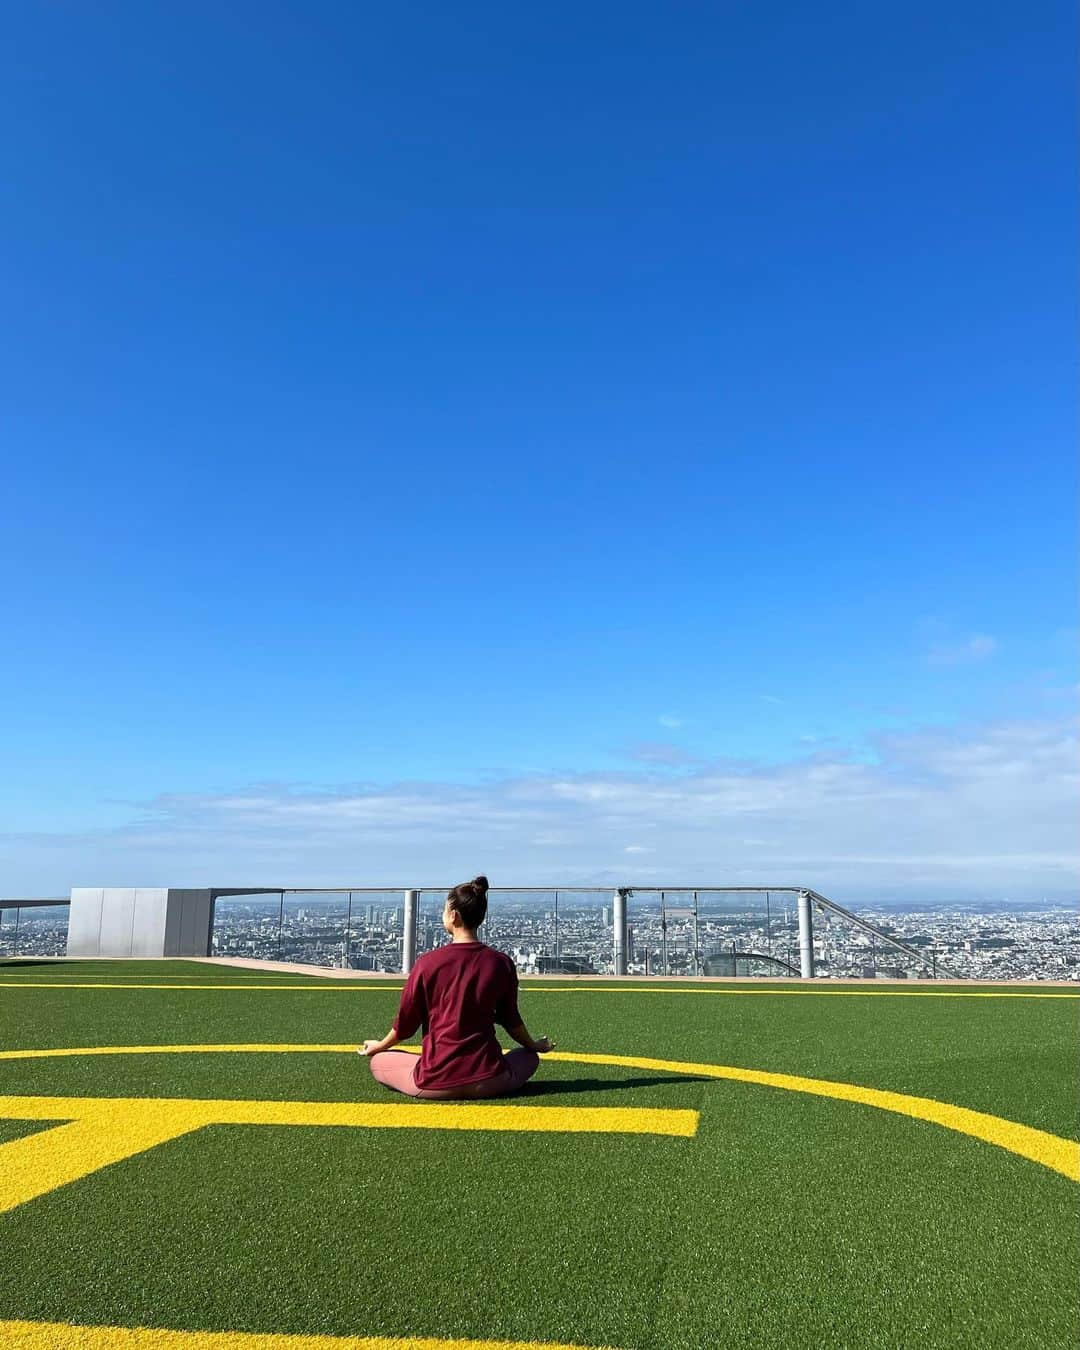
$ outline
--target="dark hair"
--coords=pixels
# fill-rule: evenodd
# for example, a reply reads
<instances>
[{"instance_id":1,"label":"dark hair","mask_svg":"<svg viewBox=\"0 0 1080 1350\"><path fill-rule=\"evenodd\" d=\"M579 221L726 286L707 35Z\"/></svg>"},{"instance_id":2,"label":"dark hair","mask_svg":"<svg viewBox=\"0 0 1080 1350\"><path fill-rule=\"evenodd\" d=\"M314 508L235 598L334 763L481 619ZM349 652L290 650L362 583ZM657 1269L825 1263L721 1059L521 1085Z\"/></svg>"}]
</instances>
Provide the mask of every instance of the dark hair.
<instances>
[{"instance_id":1,"label":"dark hair","mask_svg":"<svg viewBox=\"0 0 1080 1350\"><path fill-rule=\"evenodd\" d=\"M458 885L451 889L447 898L451 908L457 912L465 926L473 930L477 929L486 916L487 907L488 879L481 874L472 881Z\"/></svg>"}]
</instances>

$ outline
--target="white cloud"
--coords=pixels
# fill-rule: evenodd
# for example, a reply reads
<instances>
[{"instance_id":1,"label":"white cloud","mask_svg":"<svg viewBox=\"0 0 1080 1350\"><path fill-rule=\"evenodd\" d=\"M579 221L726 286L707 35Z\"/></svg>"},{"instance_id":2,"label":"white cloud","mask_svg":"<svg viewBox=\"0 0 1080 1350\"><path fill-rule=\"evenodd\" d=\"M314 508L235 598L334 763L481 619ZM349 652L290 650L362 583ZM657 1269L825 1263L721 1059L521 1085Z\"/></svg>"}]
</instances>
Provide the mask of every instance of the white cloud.
<instances>
[{"instance_id":1,"label":"white cloud","mask_svg":"<svg viewBox=\"0 0 1080 1350\"><path fill-rule=\"evenodd\" d=\"M683 719L671 714L663 714L658 719L659 724L664 727L670 729L680 729L684 724Z\"/></svg>"},{"instance_id":2,"label":"white cloud","mask_svg":"<svg viewBox=\"0 0 1080 1350\"><path fill-rule=\"evenodd\" d=\"M73 834L0 835L0 862L8 894L58 894L75 885L111 884L316 885L443 885L481 870L503 884L632 884L635 879L722 884L808 884L843 901L893 897L1069 895L1080 877L1080 783L1075 726L1068 719L998 723L964 730L932 728L878 734L858 755L829 747L780 763L697 761L690 766L650 763L628 771L508 776L478 785L431 782L345 785L321 790L269 782L222 794L165 793L138 807L124 826ZM650 844L623 844L647 831Z\"/></svg>"},{"instance_id":3,"label":"white cloud","mask_svg":"<svg viewBox=\"0 0 1080 1350\"><path fill-rule=\"evenodd\" d=\"M994 637L984 634L974 634L962 640L956 641L937 641L932 643L927 654L927 660L931 665L948 666L976 663L987 659L997 652L999 645Z\"/></svg>"},{"instance_id":4,"label":"white cloud","mask_svg":"<svg viewBox=\"0 0 1080 1350\"><path fill-rule=\"evenodd\" d=\"M695 757L681 747L665 742L646 742L629 748L631 757L641 763L672 766L689 764L695 762Z\"/></svg>"}]
</instances>

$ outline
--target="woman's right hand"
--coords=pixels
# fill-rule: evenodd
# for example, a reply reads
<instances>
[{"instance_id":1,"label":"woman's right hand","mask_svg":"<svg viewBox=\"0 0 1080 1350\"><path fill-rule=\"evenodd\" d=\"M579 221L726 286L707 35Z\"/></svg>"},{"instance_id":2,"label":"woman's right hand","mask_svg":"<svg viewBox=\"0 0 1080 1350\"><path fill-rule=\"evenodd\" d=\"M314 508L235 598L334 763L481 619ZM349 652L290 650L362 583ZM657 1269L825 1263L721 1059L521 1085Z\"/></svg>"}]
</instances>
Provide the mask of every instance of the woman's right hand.
<instances>
[{"instance_id":1,"label":"woman's right hand","mask_svg":"<svg viewBox=\"0 0 1080 1350\"><path fill-rule=\"evenodd\" d=\"M543 1036L534 1041L533 1048L536 1053L541 1054L548 1053L554 1049L554 1043L548 1036Z\"/></svg>"}]
</instances>

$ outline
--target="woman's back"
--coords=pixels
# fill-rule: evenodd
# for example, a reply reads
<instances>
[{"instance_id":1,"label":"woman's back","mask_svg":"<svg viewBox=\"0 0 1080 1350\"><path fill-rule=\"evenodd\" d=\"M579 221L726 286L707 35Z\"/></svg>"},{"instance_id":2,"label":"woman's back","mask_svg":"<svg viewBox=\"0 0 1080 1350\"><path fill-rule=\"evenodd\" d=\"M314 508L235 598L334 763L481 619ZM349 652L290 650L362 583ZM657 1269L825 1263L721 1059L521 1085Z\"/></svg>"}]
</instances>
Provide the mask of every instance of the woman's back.
<instances>
[{"instance_id":1,"label":"woman's back","mask_svg":"<svg viewBox=\"0 0 1080 1350\"><path fill-rule=\"evenodd\" d=\"M418 1087L451 1087L477 1082L502 1071L502 1052L495 1034L495 1023L509 1029L521 1025L517 1004L517 973L510 958L483 943L455 941L422 956L414 966L402 994L395 1030L405 1040L422 1025L424 1029L423 1047L415 1078Z\"/></svg>"}]
</instances>

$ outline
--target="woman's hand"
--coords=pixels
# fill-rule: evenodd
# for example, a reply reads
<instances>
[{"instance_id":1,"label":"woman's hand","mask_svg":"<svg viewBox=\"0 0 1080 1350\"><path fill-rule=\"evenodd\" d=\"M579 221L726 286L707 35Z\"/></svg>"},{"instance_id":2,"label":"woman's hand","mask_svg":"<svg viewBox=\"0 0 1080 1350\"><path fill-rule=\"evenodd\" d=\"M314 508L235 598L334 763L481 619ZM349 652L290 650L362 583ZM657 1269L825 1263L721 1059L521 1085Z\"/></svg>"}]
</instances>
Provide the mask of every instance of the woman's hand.
<instances>
[{"instance_id":1,"label":"woman's hand","mask_svg":"<svg viewBox=\"0 0 1080 1350\"><path fill-rule=\"evenodd\" d=\"M541 1054L547 1053L551 1051L555 1048L555 1044L548 1036L542 1036L534 1041L533 1048L536 1053Z\"/></svg>"},{"instance_id":2,"label":"woman's hand","mask_svg":"<svg viewBox=\"0 0 1080 1350\"><path fill-rule=\"evenodd\" d=\"M399 1043L400 1039L396 1029L392 1028L381 1040L366 1039L356 1053L363 1057L369 1057L387 1050Z\"/></svg>"}]
</instances>

